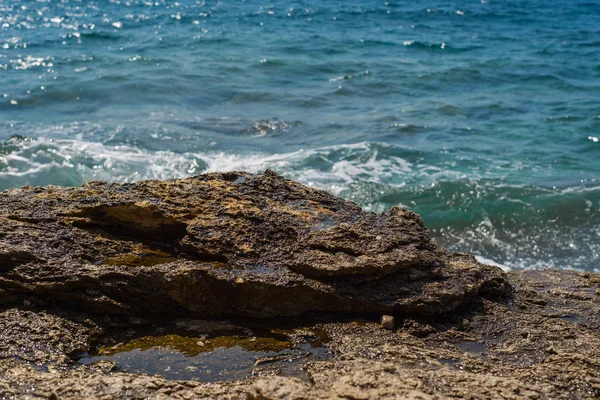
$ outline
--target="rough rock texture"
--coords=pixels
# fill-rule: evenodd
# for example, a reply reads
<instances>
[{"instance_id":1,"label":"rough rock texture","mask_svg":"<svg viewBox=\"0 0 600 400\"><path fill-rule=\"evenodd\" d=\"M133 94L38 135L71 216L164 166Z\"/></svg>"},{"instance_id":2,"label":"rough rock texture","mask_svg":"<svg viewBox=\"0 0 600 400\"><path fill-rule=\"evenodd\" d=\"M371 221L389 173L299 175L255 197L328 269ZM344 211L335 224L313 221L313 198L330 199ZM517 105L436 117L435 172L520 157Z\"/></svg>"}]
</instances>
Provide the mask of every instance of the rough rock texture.
<instances>
[{"instance_id":1,"label":"rough rock texture","mask_svg":"<svg viewBox=\"0 0 600 400\"><path fill-rule=\"evenodd\" d=\"M89 349L91 338L101 330L89 320L79 323L43 312L33 312L15 309L10 309L0 314L0 358L16 357L29 362L40 364L52 362L59 363L69 363L73 357Z\"/></svg>"},{"instance_id":2,"label":"rough rock texture","mask_svg":"<svg viewBox=\"0 0 600 400\"><path fill-rule=\"evenodd\" d=\"M184 180L148 181L132 184L89 183L77 188L41 187L10 190L0 194L0 304L10 304L26 299L40 305L52 303L97 313L138 315L151 310L153 314L194 314L206 317L241 315L257 317L297 315L308 312L337 312L403 314L436 314L450 311L481 295L494 297L510 294L510 288L501 269L480 264L473 257L447 254L433 245L420 217L410 211L396 207L380 215L363 211L356 205L319 190L311 189L267 171L264 175L238 173L210 174Z\"/></svg>"},{"instance_id":3,"label":"rough rock texture","mask_svg":"<svg viewBox=\"0 0 600 400\"><path fill-rule=\"evenodd\" d=\"M600 398L600 274L552 270L503 273L496 268L482 265L467 255L448 254L431 245L419 216L397 208L381 215L366 213L351 204L268 173L263 176L235 173L207 175L187 180L120 185L93 182L81 188L28 188L0 193L0 398L17 399L194 399L198 398L249 399L587 399ZM278 369L261 369L239 381L210 383L167 380L161 377L117 371L110 361L81 366L75 362L79 354L93 347L99 335L116 326L127 329L144 324L146 317L177 318L180 325L199 326L198 317L247 317L302 314L310 310L321 316L319 321L291 319L299 336L311 328L326 334L329 359L306 362L307 380L287 376ZM394 314L398 329L388 331L375 322L380 314ZM201 323L219 329L236 325L222 320ZM268 317L261 325L280 323Z\"/></svg>"},{"instance_id":4,"label":"rough rock texture","mask_svg":"<svg viewBox=\"0 0 600 400\"><path fill-rule=\"evenodd\" d=\"M89 366L76 366L66 361L73 348L85 349L93 338L89 327L40 311L9 311L1 315L2 320L10 319L10 324L3 326L3 340L10 337L11 344L2 348L1 356L14 355L0 360L0 398L103 399L121 398L134 399L172 399L214 398L233 399L427 399L461 398L478 399L592 399L600 397L600 275L564 271L510 272L509 278L516 288L513 300L498 303L483 298L469 308L445 317L403 318L397 331L387 331L374 322L356 320L318 324L332 339L327 345L332 356L328 360L311 362L305 367L311 380L272 375L250 377L241 381L206 384L190 381L169 381L160 377L114 372L112 363L102 362ZM75 341L74 345L60 346L50 331L67 327ZM46 349L51 357L35 356L37 349ZM44 362L40 366L30 360ZM54 357L63 351L64 357Z\"/></svg>"}]
</instances>

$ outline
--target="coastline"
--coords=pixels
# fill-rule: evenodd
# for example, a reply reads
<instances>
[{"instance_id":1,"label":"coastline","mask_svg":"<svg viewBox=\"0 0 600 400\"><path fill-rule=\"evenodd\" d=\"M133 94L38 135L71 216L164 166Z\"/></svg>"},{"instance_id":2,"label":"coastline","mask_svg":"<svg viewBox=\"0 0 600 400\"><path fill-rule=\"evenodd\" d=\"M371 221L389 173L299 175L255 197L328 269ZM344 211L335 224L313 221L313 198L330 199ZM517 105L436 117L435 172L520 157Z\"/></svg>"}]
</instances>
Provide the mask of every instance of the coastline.
<instances>
[{"instance_id":1,"label":"coastline","mask_svg":"<svg viewBox=\"0 0 600 400\"><path fill-rule=\"evenodd\" d=\"M600 274L557 270L506 272L480 263L468 255L448 253L430 243L428 232L418 215L400 208L378 215L322 191L308 188L269 171L262 175L240 173L208 174L184 180L150 181L123 185L92 182L78 188L32 187L0 192L0 307L0 397L11 398L292 398L594 398L600 394ZM249 353L271 351L277 355L258 358L243 377L225 381L171 380L146 373L123 372L118 362L109 358L85 364L80 361L104 344L105 355L136 348L148 326L162 330L160 335L194 339L184 350L199 356L221 347L241 347ZM395 329L385 329L376 322L382 314L395 315ZM152 354L152 342L139 353ZM124 332L129 339L115 336L114 331ZM279 336L261 335L260 328Z\"/></svg>"}]
</instances>

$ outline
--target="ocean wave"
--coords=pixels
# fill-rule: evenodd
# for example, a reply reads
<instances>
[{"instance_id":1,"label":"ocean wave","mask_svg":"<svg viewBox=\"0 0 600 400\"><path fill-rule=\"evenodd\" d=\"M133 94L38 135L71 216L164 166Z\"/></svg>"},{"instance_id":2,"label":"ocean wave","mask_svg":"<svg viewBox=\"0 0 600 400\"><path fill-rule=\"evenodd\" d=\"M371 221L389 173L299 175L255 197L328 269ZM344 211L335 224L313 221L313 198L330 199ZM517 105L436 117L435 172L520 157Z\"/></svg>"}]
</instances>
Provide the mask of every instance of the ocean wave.
<instances>
[{"instance_id":1,"label":"ocean wave","mask_svg":"<svg viewBox=\"0 0 600 400\"><path fill-rule=\"evenodd\" d=\"M102 179L112 181L128 181L146 179L163 179L188 176L205 172L240 170L261 172L268 168L272 168L312 186L324 188L338 194L356 181L399 187L405 185L397 179L413 170L413 164L400 157L379 157L379 151L387 149L389 145L364 142L355 144L332 146L315 149L308 149L279 154L239 154L216 151L177 153L170 151L151 151L128 145L108 145L101 143L75 139L33 139L15 136L0 145L0 190L22 184L56 184L56 180L63 181L61 175L69 176L79 184L92 179ZM264 129L271 129L275 126L258 120L253 128L259 136Z\"/></svg>"},{"instance_id":2,"label":"ocean wave","mask_svg":"<svg viewBox=\"0 0 600 400\"><path fill-rule=\"evenodd\" d=\"M504 173L495 174L472 171L467 173L458 166L436 165L436 160L417 150L405 147L369 142L330 146L272 154L257 152L245 154L214 150L188 152L154 151L132 145L99 143L82 139L41 138L35 139L15 136L0 145L0 189L28 185L78 185L89 180L127 182L149 179L181 178L206 172L239 170L261 172L269 168L309 186L323 189L355 202L369 210L380 212L394 205L403 205L420 213L431 230L432 236L439 244L452 250L469 252L491 260L507 269L555 267L589 269L599 268L600 240L600 182L551 188L512 183L503 178Z\"/></svg>"},{"instance_id":3,"label":"ocean wave","mask_svg":"<svg viewBox=\"0 0 600 400\"><path fill-rule=\"evenodd\" d=\"M436 194L468 192L480 195L482 190L493 200L526 203L528 197L547 198L564 197L570 194L595 193L600 190L600 180L551 188L506 182L506 177L531 167L524 162L508 163L498 160L488 160L484 153L478 158L460 156L450 159L409 147L376 142L362 142L296 150L296 151L271 154L257 151L243 153L208 149L190 152L156 151L119 141L116 136L124 127L104 131L101 124L58 124L55 129L37 132L55 137L29 138L16 135L0 145L0 153L4 161L0 176L6 176L17 172L11 160L26 159L36 168L35 155L42 160L51 159L56 161L71 160L71 164L94 168L96 174L108 167L118 174L111 180L121 180L128 175L122 172L139 168L137 179L162 179L204 172L242 169L258 172L267 168L280 168L283 172L306 183L326 182L365 182L384 184L390 188L410 186L402 193L425 194L429 191ZM212 131L234 136L250 134L255 137L288 132L302 122L290 122L275 118L258 120L251 122L224 118L209 120L190 120L181 126L194 131ZM416 132L427 128L410 124L392 123L391 127ZM487 169L472 168L467 174L464 167L484 163L489 164ZM193 161L203 164L193 169L181 167ZM389 191L385 197L390 203L399 203ZM104 137L104 142L93 141L94 136ZM17 125L12 129L26 129L27 125ZM160 169L151 167L160 163ZM57 138L56 132L63 133ZM18 172L26 174L26 169Z\"/></svg>"}]
</instances>

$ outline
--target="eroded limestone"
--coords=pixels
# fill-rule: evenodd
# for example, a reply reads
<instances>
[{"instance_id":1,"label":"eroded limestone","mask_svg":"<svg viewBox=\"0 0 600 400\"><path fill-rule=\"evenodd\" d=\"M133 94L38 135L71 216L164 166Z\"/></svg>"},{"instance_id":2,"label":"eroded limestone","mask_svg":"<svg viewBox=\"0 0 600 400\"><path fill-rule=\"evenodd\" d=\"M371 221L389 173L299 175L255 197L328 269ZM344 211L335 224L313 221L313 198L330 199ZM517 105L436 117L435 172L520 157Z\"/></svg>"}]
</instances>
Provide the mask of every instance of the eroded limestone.
<instances>
[{"instance_id":1,"label":"eroded limestone","mask_svg":"<svg viewBox=\"0 0 600 400\"><path fill-rule=\"evenodd\" d=\"M305 187L269 172L261 176L242 173L210 174L183 180L114 184L93 181L79 188L25 188L0 194L0 398L93 399L121 398L138 399L242 398L255 399L439 399L450 398L531 399L585 399L600 398L600 274L550 270L504 273L497 268L483 265L467 254L449 254L433 245L419 216L397 207L379 216L326 193ZM239 326L222 318L263 318L259 324L276 324L274 317L304 315L319 315L319 321L297 323L289 337L317 330L327 336L328 359L313 359L304 365L307 379L289 377L279 368L256 368L243 380L205 384L193 381L170 381L161 377L118 371L110 361L78 366L77 360L112 329L129 329L169 321L198 333ZM172 336L143 337L109 347L113 350L158 345L202 352L220 346L241 345L251 349L265 344L248 332L248 337L223 336L209 341ZM381 314L395 317L395 330L384 329L377 322ZM220 318L211 322L199 318Z\"/></svg>"},{"instance_id":2,"label":"eroded limestone","mask_svg":"<svg viewBox=\"0 0 600 400\"><path fill-rule=\"evenodd\" d=\"M88 183L79 188L40 187L11 190L0 194L0 234L3 246L0 250L0 305L26 299L41 304L50 303L91 312L137 316L145 313L210 317L231 316L267 317L300 315L309 312L388 314L437 314L451 311L481 296L494 297L510 295L510 288L502 271L479 263L472 257L448 254L431 243L427 230L418 214L396 207L379 215L361 210L358 206L322 191L309 188L268 171L262 175L239 173L209 174L183 180L149 181L132 184Z\"/></svg>"}]
</instances>

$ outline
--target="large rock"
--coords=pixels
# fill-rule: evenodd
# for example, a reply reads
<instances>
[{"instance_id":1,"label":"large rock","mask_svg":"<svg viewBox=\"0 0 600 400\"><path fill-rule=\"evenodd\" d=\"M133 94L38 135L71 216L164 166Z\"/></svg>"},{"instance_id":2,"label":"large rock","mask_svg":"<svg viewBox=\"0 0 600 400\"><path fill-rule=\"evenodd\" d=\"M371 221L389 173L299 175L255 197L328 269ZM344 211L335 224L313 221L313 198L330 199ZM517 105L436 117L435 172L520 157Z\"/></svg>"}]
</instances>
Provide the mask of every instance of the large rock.
<instances>
[{"instance_id":1,"label":"large rock","mask_svg":"<svg viewBox=\"0 0 600 400\"><path fill-rule=\"evenodd\" d=\"M63 308L78 309L93 313L155 316L192 314L205 317L238 316L264 317L297 315L309 312L380 314L441 314L468 304L480 296L496 297L510 294L511 289L503 272L497 268L478 263L472 256L445 253L433 244L419 215L397 206L379 215L361 210L358 206L322 191L309 188L268 171L261 175L242 173L207 174L183 180L154 181L126 184L91 182L76 188L48 187L26 187L0 193L0 304L9 305L27 301L39 305L56 304Z\"/></svg>"},{"instance_id":2,"label":"large rock","mask_svg":"<svg viewBox=\"0 0 600 400\"><path fill-rule=\"evenodd\" d=\"M183 180L129 184L90 183L78 188L27 188L0 193L0 398L15 399L150 399L349 399L443 399L447 398L496 399L588 399L600 397L600 274L565 271L514 271L506 274L465 254L449 254L433 245L419 216L397 207L381 215L364 212L355 205L267 172L263 176L240 173L211 174ZM210 351L219 346L239 346L242 340L250 350L261 341L251 329L241 340L228 335L250 321L309 346L323 346L327 355L303 358L303 374L291 378L276 357L267 357L237 381L208 383L168 380L160 376L118 370L119 362L105 359L85 366L75 362L87 352L107 345L114 351L141 351L158 342L147 336L148 330L172 337L186 329L185 343ZM389 331L373 321L373 314L395 314L398 328ZM317 318L249 319L244 317L291 316L318 312ZM232 317L232 321L203 321L199 317ZM320 344L303 340L318 331ZM165 362L160 353L145 360ZM124 331L129 341L120 343ZM210 342L203 336L210 331Z\"/></svg>"}]
</instances>

